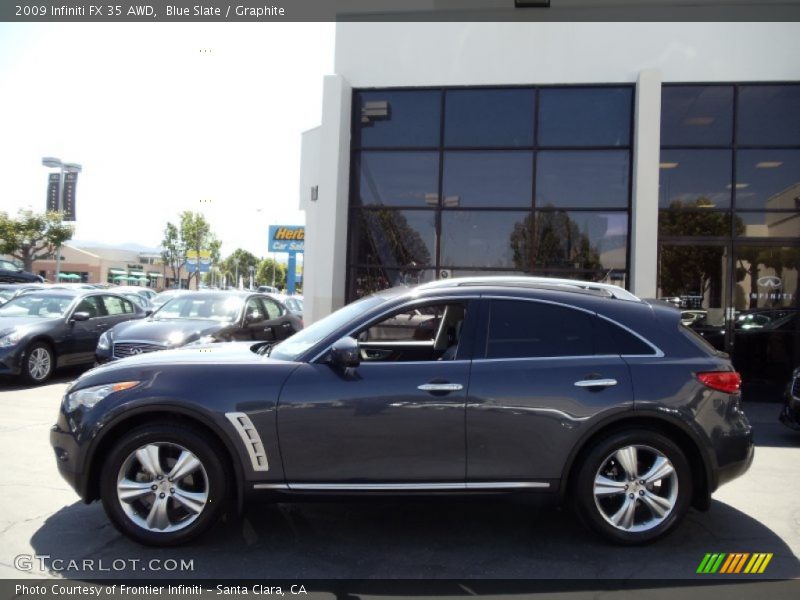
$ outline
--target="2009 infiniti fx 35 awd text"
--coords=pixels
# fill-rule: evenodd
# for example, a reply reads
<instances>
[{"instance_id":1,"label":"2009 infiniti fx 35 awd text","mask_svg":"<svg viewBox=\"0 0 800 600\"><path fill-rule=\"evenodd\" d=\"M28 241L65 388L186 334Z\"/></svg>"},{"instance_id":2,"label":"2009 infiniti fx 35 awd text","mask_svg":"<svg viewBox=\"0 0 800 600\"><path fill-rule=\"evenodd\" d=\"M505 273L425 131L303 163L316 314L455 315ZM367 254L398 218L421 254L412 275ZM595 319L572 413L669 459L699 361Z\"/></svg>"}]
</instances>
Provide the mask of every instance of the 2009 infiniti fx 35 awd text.
<instances>
[{"instance_id":1,"label":"2009 infiniti fx 35 awd text","mask_svg":"<svg viewBox=\"0 0 800 600\"><path fill-rule=\"evenodd\" d=\"M746 472L753 458L752 430L740 407L739 378L728 359L682 325L679 310L643 301L622 289L608 285L556 279L489 277L447 280L411 288L387 290L347 306L267 350L251 343L216 344L131 357L87 372L68 388L50 438L61 473L87 503L100 498L110 519L126 535L148 545L175 545L195 538L215 522L224 510L260 493L270 500L322 494L403 494L538 491L556 494L572 504L585 524L614 542L629 544L649 542L677 527L691 505L706 510L716 487Z\"/></svg>"}]
</instances>

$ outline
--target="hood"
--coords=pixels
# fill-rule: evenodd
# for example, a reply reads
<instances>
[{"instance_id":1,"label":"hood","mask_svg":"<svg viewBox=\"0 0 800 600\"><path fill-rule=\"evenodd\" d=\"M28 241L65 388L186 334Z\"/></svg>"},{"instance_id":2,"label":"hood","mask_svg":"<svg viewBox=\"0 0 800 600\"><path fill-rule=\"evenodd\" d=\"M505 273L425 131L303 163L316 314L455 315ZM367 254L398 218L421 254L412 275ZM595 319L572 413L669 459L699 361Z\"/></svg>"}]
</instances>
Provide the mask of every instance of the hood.
<instances>
[{"instance_id":1,"label":"hood","mask_svg":"<svg viewBox=\"0 0 800 600\"><path fill-rule=\"evenodd\" d=\"M126 378L151 378L154 373L163 373L169 371L171 367L179 368L197 366L205 371L211 365L218 367L222 365L258 365L260 371L263 366L280 366L292 368L297 364L268 358L253 351L253 349L263 345L263 342L230 342L226 343L199 344L188 347L142 354L107 363L87 371L69 386L68 393L73 389L95 385Z\"/></svg>"},{"instance_id":2,"label":"hood","mask_svg":"<svg viewBox=\"0 0 800 600\"><path fill-rule=\"evenodd\" d=\"M51 326L54 322L59 321L60 317L47 318L37 317L0 317L0 337L7 335L16 329L32 329L39 325L47 327Z\"/></svg>"},{"instance_id":3,"label":"hood","mask_svg":"<svg viewBox=\"0 0 800 600\"><path fill-rule=\"evenodd\" d=\"M127 321L116 325L112 330L111 335L114 343L133 341L147 342L165 345L180 346L197 340L205 336L213 335L231 326L231 324L205 319L174 319L156 320L149 318Z\"/></svg>"},{"instance_id":4,"label":"hood","mask_svg":"<svg viewBox=\"0 0 800 600\"><path fill-rule=\"evenodd\" d=\"M156 352L145 353L129 357L108 364L109 368L115 365L138 366L161 365L173 363L233 363L256 362L285 362L271 360L264 356L256 353L254 349L264 345L264 342L229 342L225 343L195 344L186 347Z\"/></svg>"}]
</instances>

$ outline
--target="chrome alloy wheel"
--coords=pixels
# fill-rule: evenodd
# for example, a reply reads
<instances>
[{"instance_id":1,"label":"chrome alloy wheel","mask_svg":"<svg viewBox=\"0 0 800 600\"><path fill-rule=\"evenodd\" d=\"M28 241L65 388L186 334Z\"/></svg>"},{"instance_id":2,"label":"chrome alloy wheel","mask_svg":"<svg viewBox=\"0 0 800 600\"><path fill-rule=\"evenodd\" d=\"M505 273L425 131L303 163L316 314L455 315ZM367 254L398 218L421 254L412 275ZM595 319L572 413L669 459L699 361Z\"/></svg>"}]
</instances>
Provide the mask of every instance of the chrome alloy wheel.
<instances>
[{"instance_id":1,"label":"chrome alloy wheel","mask_svg":"<svg viewBox=\"0 0 800 600\"><path fill-rule=\"evenodd\" d=\"M33 350L28 357L27 365L31 380L40 381L46 379L50 372L52 367L51 355L45 347L37 346Z\"/></svg>"},{"instance_id":2,"label":"chrome alloy wheel","mask_svg":"<svg viewBox=\"0 0 800 600\"><path fill-rule=\"evenodd\" d=\"M671 461L660 451L645 445L630 445L618 449L603 461L595 476L593 492L596 506L604 519L612 526L622 531L631 532L642 532L650 530L662 523L673 512L678 494L678 480L677 473Z\"/></svg>"},{"instance_id":3,"label":"chrome alloy wheel","mask_svg":"<svg viewBox=\"0 0 800 600\"><path fill-rule=\"evenodd\" d=\"M174 532L187 527L199 517L207 504L209 493L208 477L204 466L194 454L182 446L172 443L150 443L139 448L130 454L123 463L117 478L117 496L124 513L139 527L152 532Z\"/></svg>"}]
</instances>

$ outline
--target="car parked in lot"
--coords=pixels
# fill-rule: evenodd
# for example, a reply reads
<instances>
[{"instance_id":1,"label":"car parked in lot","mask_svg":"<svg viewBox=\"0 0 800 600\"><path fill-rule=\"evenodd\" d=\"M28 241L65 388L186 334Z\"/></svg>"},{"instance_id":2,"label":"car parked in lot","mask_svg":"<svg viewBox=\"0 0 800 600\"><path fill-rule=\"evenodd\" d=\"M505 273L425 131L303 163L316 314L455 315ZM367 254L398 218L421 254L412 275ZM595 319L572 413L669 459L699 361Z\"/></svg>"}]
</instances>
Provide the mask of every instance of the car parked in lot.
<instances>
[{"instance_id":1,"label":"car parked in lot","mask_svg":"<svg viewBox=\"0 0 800 600\"><path fill-rule=\"evenodd\" d=\"M267 293L267 295L273 298L283 305L294 315L302 320L303 316L303 296L293 295L289 296L289 295L274 293Z\"/></svg>"},{"instance_id":2,"label":"car parked in lot","mask_svg":"<svg viewBox=\"0 0 800 600\"><path fill-rule=\"evenodd\" d=\"M150 305L153 310L158 310L162 305L176 297L186 294L195 293L191 290L183 289L168 289L157 294L152 298L150 300Z\"/></svg>"},{"instance_id":3,"label":"car parked in lot","mask_svg":"<svg viewBox=\"0 0 800 600\"><path fill-rule=\"evenodd\" d=\"M444 280L411 288L387 290L352 303L267 350L253 342L201 346L134 357L87 372L67 389L50 439L60 472L87 503L100 498L111 521L122 532L143 544L172 545L189 541L205 531L230 507L260 493L273 502L326 494L384 494L549 492L573 504L581 520L613 542L635 544L653 541L676 527L691 505L706 510L716 487L745 473L753 458L752 430L740 407L739 378L728 359L681 324L680 311L660 303L650 304L615 286L565 280L491 277Z\"/></svg>"},{"instance_id":4,"label":"car parked in lot","mask_svg":"<svg viewBox=\"0 0 800 600\"><path fill-rule=\"evenodd\" d=\"M100 336L105 330L123 321L145 317L145 313L129 301L117 295L99 290L93 291L57 288L45 290L34 290L17 296L0 306L0 374L21 375L31 383L41 383L47 380L57 368L71 365L90 364L94 363L94 351Z\"/></svg>"},{"instance_id":5,"label":"car parked in lot","mask_svg":"<svg viewBox=\"0 0 800 600\"><path fill-rule=\"evenodd\" d=\"M29 289L46 289L49 284L37 283L16 283L12 284L0 284L0 306L12 298Z\"/></svg>"},{"instance_id":6,"label":"car parked in lot","mask_svg":"<svg viewBox=\"0 0 800 600\"><path fill-rule=\"evenodd\" d=\"M39 282L43 282L44 278L33 273L27 272L13 263L7 260L0 259L0 282L5 283L16 283Z\"/></svg>"},{"instance_id":7,"label":"car parked in lot","mask_svg":"<svg viewBox=\"0 0 800 600\"><path fill-rule=\"evenodd\" d=\"M784 405L780 415L781 422L788 427L800 432L800 365L793 372L786 389L784 397Z\"/></svg>"},{"instance_id":8,"label":"car parked in lot","mask_svg":"<svg viewBox=\"0 0 800 600\"><path fill-rule=\"evenodd\" d=\"M141 298L137 301L145 308L151 308L151 303L158 295L158 293L150 288L139 286L117 286L112 289L113 293L118 293L130 298L133 294Z\"/></svg>"},{"instance_id":9,"label":"car parked in lot","mask_svg":"<svg viewBox=\"0 0 800 600\"><path fill-rule=\"evenodd\" d=\"M197 342L257 341L274 342L283 340L302 329L302 321L289 313L284 306L263 294L218 291L214 292L198 292L175 297L146 319L132 323L123 323L105 333L99 340L96 351L97 362L102 363L138 354L175 348Z\"/></svg>"}]
</instances>

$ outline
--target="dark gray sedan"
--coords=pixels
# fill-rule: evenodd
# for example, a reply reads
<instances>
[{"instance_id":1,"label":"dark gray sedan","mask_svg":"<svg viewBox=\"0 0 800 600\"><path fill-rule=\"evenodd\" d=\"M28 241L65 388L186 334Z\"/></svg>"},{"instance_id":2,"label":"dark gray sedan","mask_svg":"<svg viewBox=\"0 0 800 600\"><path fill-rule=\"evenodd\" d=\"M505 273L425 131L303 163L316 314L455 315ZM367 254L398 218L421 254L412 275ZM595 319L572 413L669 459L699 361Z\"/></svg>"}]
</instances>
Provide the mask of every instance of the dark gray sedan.
<instances>
[{"instance_id":1,"label":"dark gray sedan","mask_svg":"<svg viewBox=\"0 0 800 600\"><path fill-rule=\"evenodd\" d=\"M635 544L652 541L677 527L691 506L707 511L716 487L745 473L753 458L752 432L740 406L739 377L728 359L682 325L678 309L645 302L616 286L539 278L473 278L441 281L413 288L389 290L353 303L267 350L255 343L208 345L130 358L88 372L67 390L51 439L60 471L86 502L100 498L112 522L125 534L144 544L165 545L184 543L208 529L224 511L261 492L274 502L324 494L387 494L539 492L554 494L574 506L581 520L614 543Z\"/></svg>"},{"instance_id":2,"label":"dark gray sedan","mask_svg":"<svg viewBox=\"0 0 800 600\"><path fill-rule=\"evenodd\" d=\"M145 317L145 312L128 300L115 294L99 290L93 291L57 288L48 290L31 290L16 296L0 306L0 374L21 375L31 383L41 383L47 380L58 367L85 364L91 365L94 361L94 350L102 333L120 322Z\"/></svg>"},{"instance_id":3,"label":"dark gray sedan","mask_svg":"<svg viewBox=\"0 0 800 600\"><path fill-rule=\"evenodd\" d=\"M218 291L214 292L200 292L178 295L167 302L146 319L132 323L123 323L104 334L99 340L96 351L96 359L100 363L143 353L171 349L199 342L222 342L237 341L280 342L303 328L302 321L290 313L284 305L263 294Z\"/></svg>"}]
</instances>

